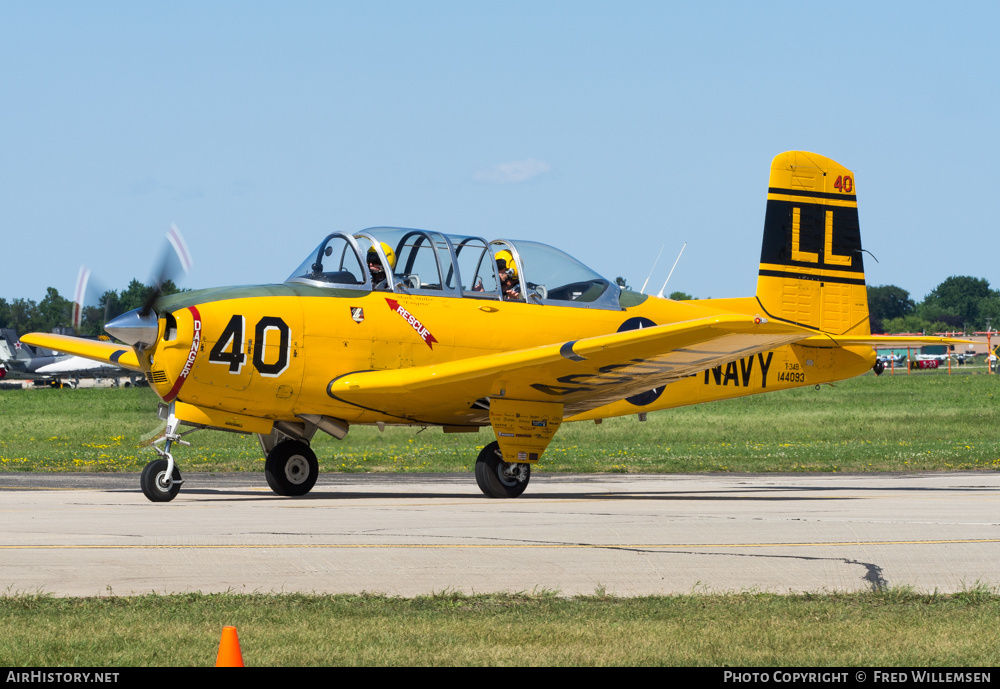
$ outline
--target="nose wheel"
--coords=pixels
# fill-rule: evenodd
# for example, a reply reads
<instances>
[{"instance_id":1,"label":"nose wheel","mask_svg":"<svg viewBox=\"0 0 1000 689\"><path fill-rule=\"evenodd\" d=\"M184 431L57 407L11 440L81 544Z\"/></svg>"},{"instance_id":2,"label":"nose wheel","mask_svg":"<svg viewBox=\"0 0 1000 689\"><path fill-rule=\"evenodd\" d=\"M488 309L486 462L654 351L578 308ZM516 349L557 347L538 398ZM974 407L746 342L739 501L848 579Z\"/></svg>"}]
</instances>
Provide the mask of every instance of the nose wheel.
<instances>
[{"instance_id":1,"label":"nose wheel","mask_svg":"<svg viewBox=\"0 0 1000 689\"><path fill-rule=\"evenodd\" d=\"M140 484L143 494L152 502L169 502L178 494L182 481L179 470L174 465L172 472L168 474L168 461L164 459L156 459L147 464L140 477Z\"/></svg>"},{"instance_id":2,"label":"nose wheel","mask_svg":"<svg viewBox=\"0 0 1000 689\"><path fill-rule=\"evenodd\" d=\"M475 467L475 475L478 486L487 497L494 498L512 498L520 496L527 486L530 479L530 465L525 463L515 463L505 462L500 451L498 442L494 441L483 448L478 457Z\"/></svg>"}]
</instances>

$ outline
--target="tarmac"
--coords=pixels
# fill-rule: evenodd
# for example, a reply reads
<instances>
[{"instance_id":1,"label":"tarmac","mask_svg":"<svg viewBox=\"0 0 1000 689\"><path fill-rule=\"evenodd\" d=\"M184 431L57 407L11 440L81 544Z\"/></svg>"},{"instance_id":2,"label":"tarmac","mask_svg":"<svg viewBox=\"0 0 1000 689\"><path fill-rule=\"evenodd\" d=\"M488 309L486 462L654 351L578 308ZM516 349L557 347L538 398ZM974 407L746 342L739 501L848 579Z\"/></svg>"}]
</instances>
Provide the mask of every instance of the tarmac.
<instances>
[{"instance_id":1,"label":"tarmac","mask_svg":"<svg viewBox=\"0 0 1000 689\"><path fill-rule=\"evenodd\" d=\"M954 592L977 585L1000 587L1000 472L889 474L534 475L524 496L509 501L483 498L471 474L324 474L309 496L282 498L270 493L262 475L187 474L179 496L170 503L151 504L140 494L137 474L0 474L0 587L6 594L45 593L63 597L193 592L371 592L408 596L456 590L467 593L548 591L568 595L602 592L621 596L734 591L817 592L872 590L903 585L924 592Z\"/></svg>"}]
</instances>

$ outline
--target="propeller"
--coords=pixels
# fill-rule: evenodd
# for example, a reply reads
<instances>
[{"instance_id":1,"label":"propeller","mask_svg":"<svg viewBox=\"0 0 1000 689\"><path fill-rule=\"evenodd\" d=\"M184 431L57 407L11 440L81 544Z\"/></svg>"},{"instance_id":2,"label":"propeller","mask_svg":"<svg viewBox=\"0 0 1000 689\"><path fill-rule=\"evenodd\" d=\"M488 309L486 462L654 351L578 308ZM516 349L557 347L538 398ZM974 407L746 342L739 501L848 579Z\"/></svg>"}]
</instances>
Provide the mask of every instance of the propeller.
<instances>
[{"instance_id":1,"label":"propeller","mask_svg":"<svg viewBox=\"0 0 1000 689\"><path fill-rule=\"evenodd\" d=\"M148 345L154 342L157 331L157 316L154 309L157 301L163 294L166 284L179 275L188 273L192 264L191 255L183 236L177 226L172 224L166 235L166 243L153 274L152 285L140 308L127 312L106 323L105 330L118 339L132 345ZM78 275L74 303L73 315L74 327L79 328L86 303L87 286L90 278L90 270L84 265Z\"/></svg>"},{"instance_id":2,"label":"propeller","mask_svg":"<svg viewBox=\"0 0 1000 689\"><path fill-rule=\"evenodd\" d=\"M175 256L184 275L190 271L192 263L191 255L182 234L175 224L171 224L166 236L169 247L165 252L157 270L154 275L153 288L139 311L139 315L143 317L147 316L152 312L156 302L162 294L165 283L170 280L176 273L176 266L171 258ZM174 250L172 256L170 249Z\"/></svg>"},{"instance_id":3,"label":"propeller","mask_svg":"<svg viewBox=\"0 0 1000 689\"><path fill-rule=\"evenodd\" d=\"M139 440L138 446L144 448L152 445L163 436L167 426L167 419L161 419L154 428L141 436Z\"/></svg>"},{"instance_id":4,"label":"propeller","mask_svg":"<svg viewBox=\"0 0 1000 689\"><path fill-rule=\"evenodd\" d=\"M85 266L81 266L78 273L74 295L72 325L75 330L79 330L82 321L82 317L85 301L86 288L90 277L90 270Z\"/></svg>"}]
</instances>

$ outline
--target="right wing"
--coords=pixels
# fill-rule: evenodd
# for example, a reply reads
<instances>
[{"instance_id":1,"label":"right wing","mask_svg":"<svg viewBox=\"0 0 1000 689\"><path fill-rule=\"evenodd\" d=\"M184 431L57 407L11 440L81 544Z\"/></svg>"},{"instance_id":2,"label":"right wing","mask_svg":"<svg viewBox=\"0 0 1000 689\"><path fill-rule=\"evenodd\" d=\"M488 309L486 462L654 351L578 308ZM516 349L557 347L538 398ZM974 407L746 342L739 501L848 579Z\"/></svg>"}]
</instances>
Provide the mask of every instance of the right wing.
<instances>
[{"instance_id":1,"label":"right wing","mask_svg":"<svg viewBox=\"0 0 1000 689\"><path fill-rule=\"evenodd\" d=\"M328 394L339 401L407 420L434 423L462 423L483 415L485 397L562 403L567 417L655 388L732 360L807 338L815 332L786 323L764 322L747 315L731 314L597 336L584 339L418 367L393 370L363 371L343 375L329 382Z\"/></svg>"}]
</instances>

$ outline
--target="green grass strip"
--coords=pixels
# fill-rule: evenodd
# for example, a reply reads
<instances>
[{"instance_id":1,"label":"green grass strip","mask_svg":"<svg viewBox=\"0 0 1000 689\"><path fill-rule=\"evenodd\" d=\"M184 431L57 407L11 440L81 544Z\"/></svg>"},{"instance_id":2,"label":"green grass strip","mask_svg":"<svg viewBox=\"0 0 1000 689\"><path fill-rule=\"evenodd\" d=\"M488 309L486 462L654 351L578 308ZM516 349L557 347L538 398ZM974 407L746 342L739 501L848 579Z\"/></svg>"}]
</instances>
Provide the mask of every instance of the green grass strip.
<instances>
[{"instance_id":1,"label":"green grass strip","mask_svg":"<svg viewBox=\"0 0 1000 689\"><path fill-rule=\"evenodd\" d=\"M874 593L804 595L746 593L624 598L601 595L565 598L549 593L470 596L448 593L425 597L400 598L377 595L188 595L86 598L17 595L0 598L0 662L8 666L211 666L214 662L223 625L236 626L247 666L546 666L550 665L585 666L996 666L1000 661L1000 595L980 586L952 595L920 595L903 588Z\"/></svg>"}]
</instances>

